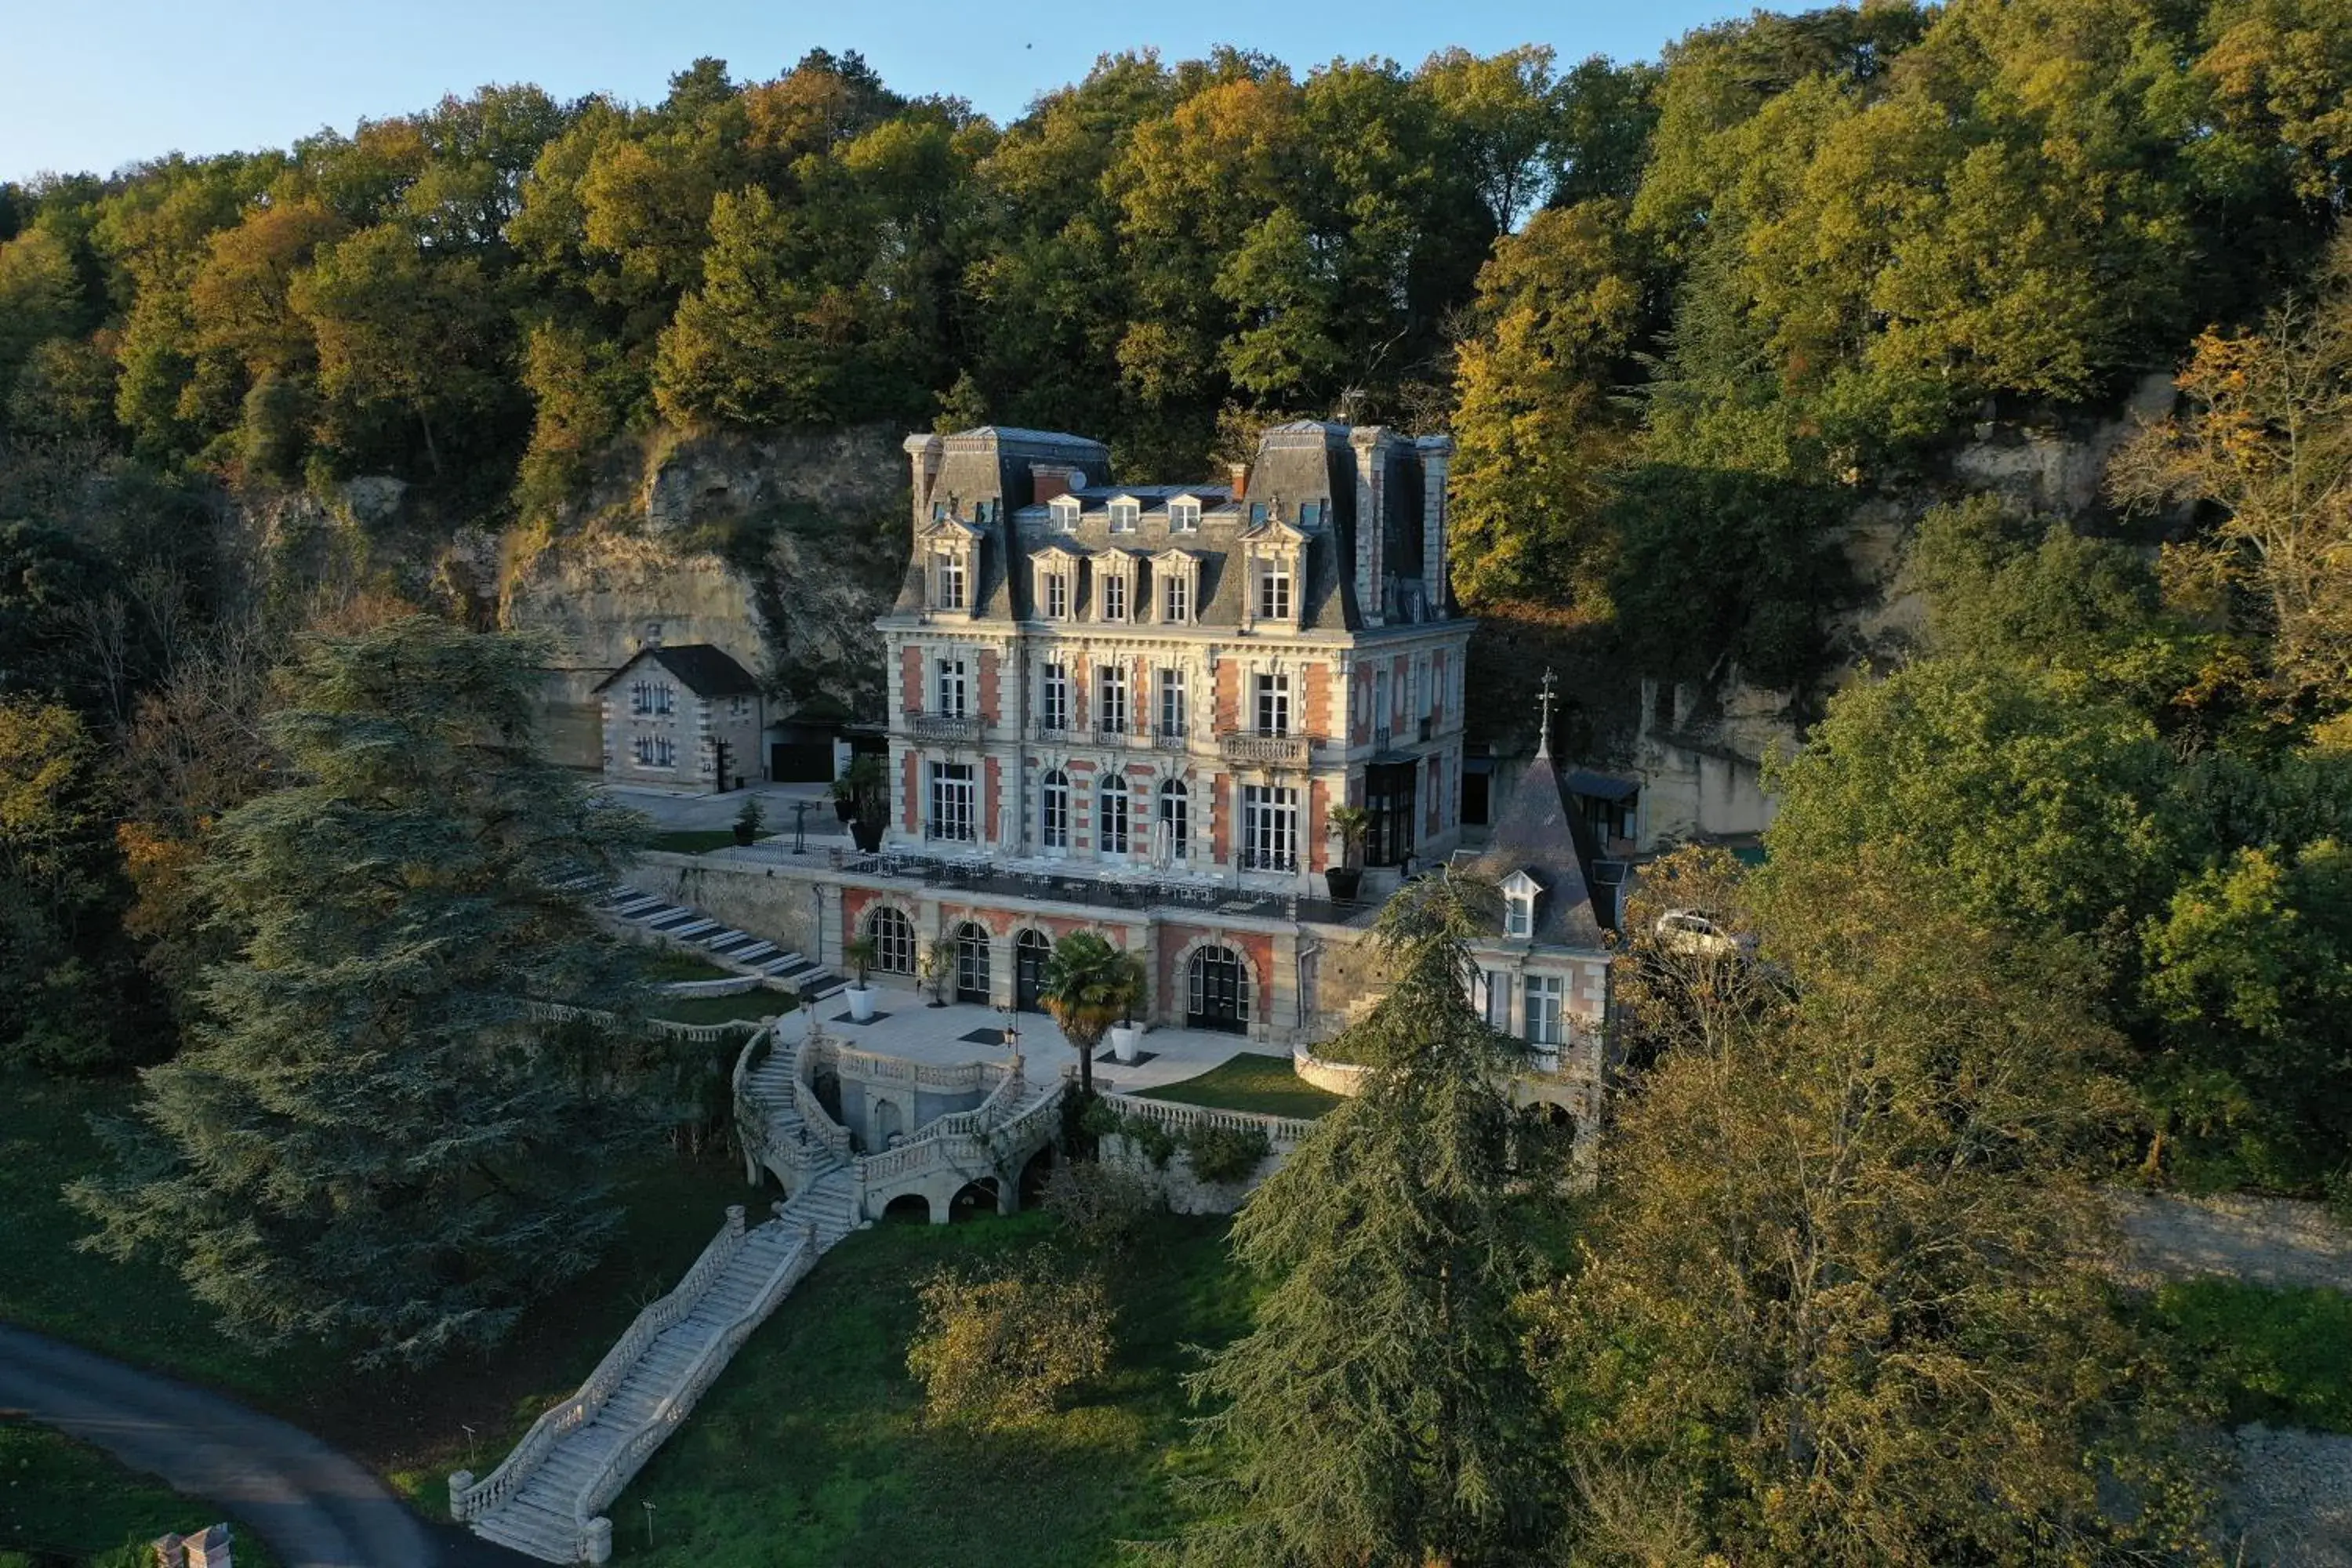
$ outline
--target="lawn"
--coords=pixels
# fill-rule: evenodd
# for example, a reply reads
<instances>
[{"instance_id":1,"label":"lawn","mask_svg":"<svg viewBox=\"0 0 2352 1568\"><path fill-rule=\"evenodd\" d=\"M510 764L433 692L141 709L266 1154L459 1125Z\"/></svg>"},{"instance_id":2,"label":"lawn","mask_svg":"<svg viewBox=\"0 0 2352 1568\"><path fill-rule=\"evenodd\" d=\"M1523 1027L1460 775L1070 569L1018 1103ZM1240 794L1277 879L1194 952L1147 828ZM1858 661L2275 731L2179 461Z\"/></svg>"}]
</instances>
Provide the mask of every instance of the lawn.
<instances>
[{"instance_id":1,"label":"lawn","mask_svg":"<svg viewBox=\"0 0 2352 1568\"><path fill-rule=\"evenodd\" d=\"M760 1019L792 1012L798 1003L793 994L756 988L740 994L714 996L679 996L656 994L647 999L646 1007L651 1016L680 1024L701 1025Z\"/></svg>"},{"instance_id":2,"label":"lawn","mask_svg":"<svg viewBox=\"0 0 2352 1568\"><path fill-rule=\"evenodd\" d=\"M2214 1276L2159 1287L2146 1309L2155 1325L2177 1343L2182 1363L2209 1378L2225 1401L2232 1425L2256 1421L2352 1434L2352 1296L2321 1287L2273 1289Z\"/></svg>"},{"instance_id":3,"label":"lawn","mask_svg":"<svg viewBox=\"0 0 2352 1568\"><path fill-rule=\"evenodd\" d=\"M940 1264L1002 1258L1046 1243L1055 1222L1034 1214L945 1226L881 1226L846 1237L746 1345L688 1422L607 1512L615 1523L616 1560L657 1568L803 1568L865 1562L898 1568L1093 1568L1116 1558L1116 1542L1167 1535L1181 1518L1171 1483L1205 1469L1207 1458L1192 1435L1179 1377L1196 1363L1185 1346L1223 1344L1245 1328L1250 1296L1226 1259L1223 1220L1159 1215L1128 1260L1113 1268L1119 1349L1110 1376L1061 1412L1005 1432L976 1435L927 1426L904 1357L917 1321L914 1287ZM654 1545L646 1546L645 1502L654 1503Z\"/></svg>"},{"instance_id":4,"label":"lawn","mask_svg":"<svg viewBox=\"0 0 2352 1568\"><path fill-rule=\"evenodd\" d=\"M1193 1078L1139 1091L1138 1097L1223 1109L1295 1118L1318 1119L1343 1099L1297 1079L1289 1058L1244 1052Z\"/></svg>"},{"instance_id":5,"label":"lawn","mask_svg":"<svg viewBox=\"0 0 2352 1568\"><path fill-rule=\"evenodd\" d=\"M649 983L657 984L707 981L739 977L736 973L692 953L665 946L640 948L638 953L641 972Z\"/></svg>"},{"instance_id":6,"label":"lawn","mask_svg":"<svg viewBox=\"0 0 2352 1568\"><path fill-rule=\"evenodd\" d=\"M103 1164L84 1115L126 1109L134 1091L129 1081L64 1082L0 1078L8 1112L0 1133L0 1316L132 1363L172 1372L276 1414L344 1448L436 1508L446 1503L445 1473L462 1465L485 1471L536 1414L574 1388L640 1307L672 1286L719 1228L726 1204L761 1201L742 1182L740 1164L721 1155L690 1161L656 1151L621 1176L625 1231L599 1268L529 1311L506 1346L491 1356L455 1357L420 1374L361 1376L331 1350L312 1344L259 1352L224 1337L167 1266L151 1262L117 1264L72 1246L90 1226L58 1194L64 1182Z\"/></svg>"},{"instance_id":7,"label":"lawn","mask_svg":"<svg viewBox=\"0 0 2352 1568\"><path fill-rule=\"evenodd\" d=\"M700 854L715 848L732 847L736 841L731 828L696 830L668 830L655 832L646 842L646 847L656 850L689 854ZM774 833L763 830L755 837L762 839L775 837Z\"/></svg>"},{"instance_id":8,"label":"lawn","mask_svg":"<svg viewBox=\"0 0 2352 1568\"><path fill-rule=\"evenodd\" d=\"M158 1480L120 1466L102 1453L56 1433L0 1416L0 1565L68 1563L83 1568L144 1568L152 1559L144 1545L168 1531L185 1535L223 1521L219 1510L171 1490ZM276 1568L277 1562L256 1537L232 1521L235 1561L243 1568Z\"/></svg>"}]
</instances>

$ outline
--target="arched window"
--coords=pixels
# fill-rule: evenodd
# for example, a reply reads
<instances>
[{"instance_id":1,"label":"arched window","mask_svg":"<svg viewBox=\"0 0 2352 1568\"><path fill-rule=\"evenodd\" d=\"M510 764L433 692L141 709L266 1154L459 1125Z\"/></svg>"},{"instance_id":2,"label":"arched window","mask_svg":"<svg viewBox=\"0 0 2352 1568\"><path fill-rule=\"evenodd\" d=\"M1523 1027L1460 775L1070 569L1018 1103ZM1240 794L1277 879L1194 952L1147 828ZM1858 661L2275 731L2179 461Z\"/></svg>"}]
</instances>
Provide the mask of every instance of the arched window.
<instances>
[{"instance_id":1,"label":"arched window","mask_svg":"<svg viewBox=\"0 0 2352 1568\"><path fill-rule=\"evenodd\" d=\"M875 969L884 973L911 974L915 967L915 937L911 923L904 913L895 908L886 906L876 909L868 917L866 925L866 937L874 944L876 951Z\"/></svg>"},{"instance_id":2,"label":"arched window","mask_svg":"<svg viewBox=\"0 0 2352 1568\"><path fill-rule=\"evenodd\" d=\"M1161 783L1159 793L1159 823L1167 845L1168 853L1176 860L1189 859L1189 791L1181 780L1171 778Z\"/></svg>"},{"instance_id":3,"label":"arched window","mask_svg":"<svg viewBox=\"0 0 2352 1568\"><path fill-rule=\"evenodd\" d=\"M986 1004L990 998L989 935L985 929L975 922L966 921L958 927L955 934L956 949L955 993L957 1001Z\"/></svg>"},{"instance_id":4,"label":"arched window","mask_svg":"<svg viewBox=\"0 0 2352 1568\"><path fill-rule=\"evenodd\" d=\"M1246 1032L1251 1012L1251 982L1248 968L1233 950L1210 944L1195 951L1188 965L1186 1019L1188 1027L1234 1033Z\"/></svg>"},{"instance_id":5,"label":"arched window","mask_svg":"<svg viewBox=\"0 0 2352 1568\"><path fill-rule=\"evenodd\" d=\"M1066 849L1070 843L1070 784L1066 773L1057 769L1046 773L1042 784L1040 799L1042 847L1048 849Z\"/></svg>"},{"instance_id":6,"label":"arched window","mask_svg":"<svg viewBox=\"0 0 2352 1568\"><path fill-rule=\"evenodd\" d=\"M1097 849L1099 853L1123 855L1129 853L1129 794L1125 779L1117 773L1108 774L1101 786L1097 816Z\"/></svg>"}]
</instances>

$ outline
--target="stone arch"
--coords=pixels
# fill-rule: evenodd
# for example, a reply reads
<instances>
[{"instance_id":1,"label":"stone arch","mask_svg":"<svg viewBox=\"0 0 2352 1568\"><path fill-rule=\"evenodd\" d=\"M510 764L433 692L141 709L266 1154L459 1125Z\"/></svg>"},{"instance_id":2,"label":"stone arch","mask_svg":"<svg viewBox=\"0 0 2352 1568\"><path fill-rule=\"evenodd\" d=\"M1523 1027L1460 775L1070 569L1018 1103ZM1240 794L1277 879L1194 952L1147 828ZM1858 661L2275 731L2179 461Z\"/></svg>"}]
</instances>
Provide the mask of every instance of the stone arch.
<instances>
[{"instance_id":1,"label":"stone arch","mask_svg":"<svg viewBox=\"0 0 2352 1568\"><path fill-rule=\"evenodd\" d=\"M1000 1205L1000 1181L994 1175L972 1178L958 1187L949 1200L948 1215L950 1222L977 1217L983 1214L996 1212Z\"/></svg>"},{"instance_id":2,"label":"stone arch","mask_svg":"<svg viewBox=\"0 0 2352 1568\"><path fill-rule=\"evenodd\" d=\"M924 1194L918 1192L906 1192L894 1196L884 1206L880 1222L887 1224L929 1224L932 1218L930 1200Z\"/></svg>"},{"instance_id":3,"label":"stone arch","mask_svg":"<svg viewBox=\"0 0 2352 1568\"><path fill-rule=\"evenodd\" d=\"M882 1152L894 1146L894 1142L902 1142L910 1130L907 1110L894 1096L877 1095L873 1098L869 1113L871 1135L868 1144L874 1152Z\"/></svg>"},{"instance_id":4,"label":"stone arch","mask_svg":"<svg viewBox=\"0 0 2352 1568\"><path fill-rule=\"evenodd\" d=\"M869 904L860 917L857 934L875 942L877 949L876 973L912 976L919 952L919 927L911 911L902 900L885 898Z\"/></svg>"},{"instance_id":5,"label":"stone arch","mask_svg":"<svg viewBox=\"0 0 2352 1568\"><path fill-rule=\"evenodd\" d=\"M1262 1037L1270 1016L1271 1002L1270 976L1263 972L1247 944L1215 928L1206 933L1193 938L1174 952L1168 973L1168 993L1164 999L1164 1012L1172 1025L1184 1026L1189 1004L1189 987L1193 958L1205 950L1220 947L1238 960L1246 979L1250 1001L1244 1034L1254 1037Z\"/></svg>"},{"instance_id":6,"label":"stone arch","mask_svg":"<svg viewBox=\"0 0 2352 1568\"><path fill-rule=\"evenodd\" d=\"M1042 1200L1047 1182L1055 1165L1055 1150L1050 1142L1032 1153L1022 1167L1015 1184L1021 1205L1025 1209Z\"/></svg>"}]
</instances>

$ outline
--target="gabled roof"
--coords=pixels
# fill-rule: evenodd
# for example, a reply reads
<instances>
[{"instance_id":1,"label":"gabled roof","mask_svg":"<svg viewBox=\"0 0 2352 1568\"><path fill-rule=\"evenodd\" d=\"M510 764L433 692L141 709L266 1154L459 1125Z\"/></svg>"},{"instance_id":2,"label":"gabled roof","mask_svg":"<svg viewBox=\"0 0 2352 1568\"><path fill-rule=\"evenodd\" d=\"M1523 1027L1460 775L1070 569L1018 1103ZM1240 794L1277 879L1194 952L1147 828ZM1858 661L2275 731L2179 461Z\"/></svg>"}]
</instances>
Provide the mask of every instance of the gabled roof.
<instances>
[{"instance_id":1,"label":"gabled roof","mask_svg":"<svg viewBox=\"0 0 2352 1568\"><path fill-rule=\"evenodd\" d=\"M614 685L639 664L650 660L664 668L697 696L707 699L760 694L760 684L741 664L720 648L709 644L658 645L639 651L593 689L600 692Z\"/></svg>"},{"instance_id":2,"label":"gabled roof","mask_svg":"<svg viewBox=\"0 0 2352 1568\"><path fill-rule=\"evenodd\" d=\"M1536 944L1600 951L1605 944L1568 811L1546 737L1497 816L1488 847L1474 864L1475 870L1501 883L1522 872L1541 886L1532 939Z\"/></svg>"}]
</instances>

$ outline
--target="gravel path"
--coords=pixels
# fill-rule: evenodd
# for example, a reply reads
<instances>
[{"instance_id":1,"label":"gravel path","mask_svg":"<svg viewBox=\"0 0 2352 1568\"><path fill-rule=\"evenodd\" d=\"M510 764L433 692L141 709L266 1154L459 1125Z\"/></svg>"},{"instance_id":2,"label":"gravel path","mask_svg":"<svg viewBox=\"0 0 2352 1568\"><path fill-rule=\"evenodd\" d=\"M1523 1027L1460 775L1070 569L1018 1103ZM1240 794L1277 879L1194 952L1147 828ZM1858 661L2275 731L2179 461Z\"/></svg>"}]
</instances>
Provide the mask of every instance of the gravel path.
<instances>
[{"instance_id":1,"label":"gravel path","mask_svg":"<svg viewBox=\"0 0 2352 1568\"><path fill-rule=\"evenodd\" d=\"M2270 1286L2317 1285L2352 1291L2352 1229L2335 1220L2320 1204L2290 1199L2225 1195L2194 1198L2114 1190L2109 1194L2129 1247L2123 1273L2133 1284L2217 1273Z\"/></svg>"},{"instance_id":2,"label":"gravel path","mask_svg":"<svg viewBox=\"0 0 2352 1568\"><path fill-rule=\"evenodd\" d=\"M2231 1194L2195 1198L2116 1190L2109 1194L2126 1244L2115 1272L2127 1283L2147 1289L2166 1280L2221 1274L2263 1285L2330 1287L2352 1292L2352 1227L2344 1226L2316 1203ZM2225 1542L2246 1563L2269 1568L2352 1568L2352 1436L2252 1424L2229 1434L2237 1471L2226 1492L2222 1522Z\"/></svg>"},{"instance_id":3,"label":"gravel path","mask_svg":"<svg viewBox=\"0 0 2352 1568\"><path fill-rule=\"evenodd\" d=\"M242 1520L290 1568L487 1568L528 1561L454 1529L426 1526L362 1466L296 1427L172 1379L143 1372L30 1331L0 1324L0 1405L100 1448L134 1468L158 1476L176 1490L215 1503Z\"/></svg>"}]
</instances>

